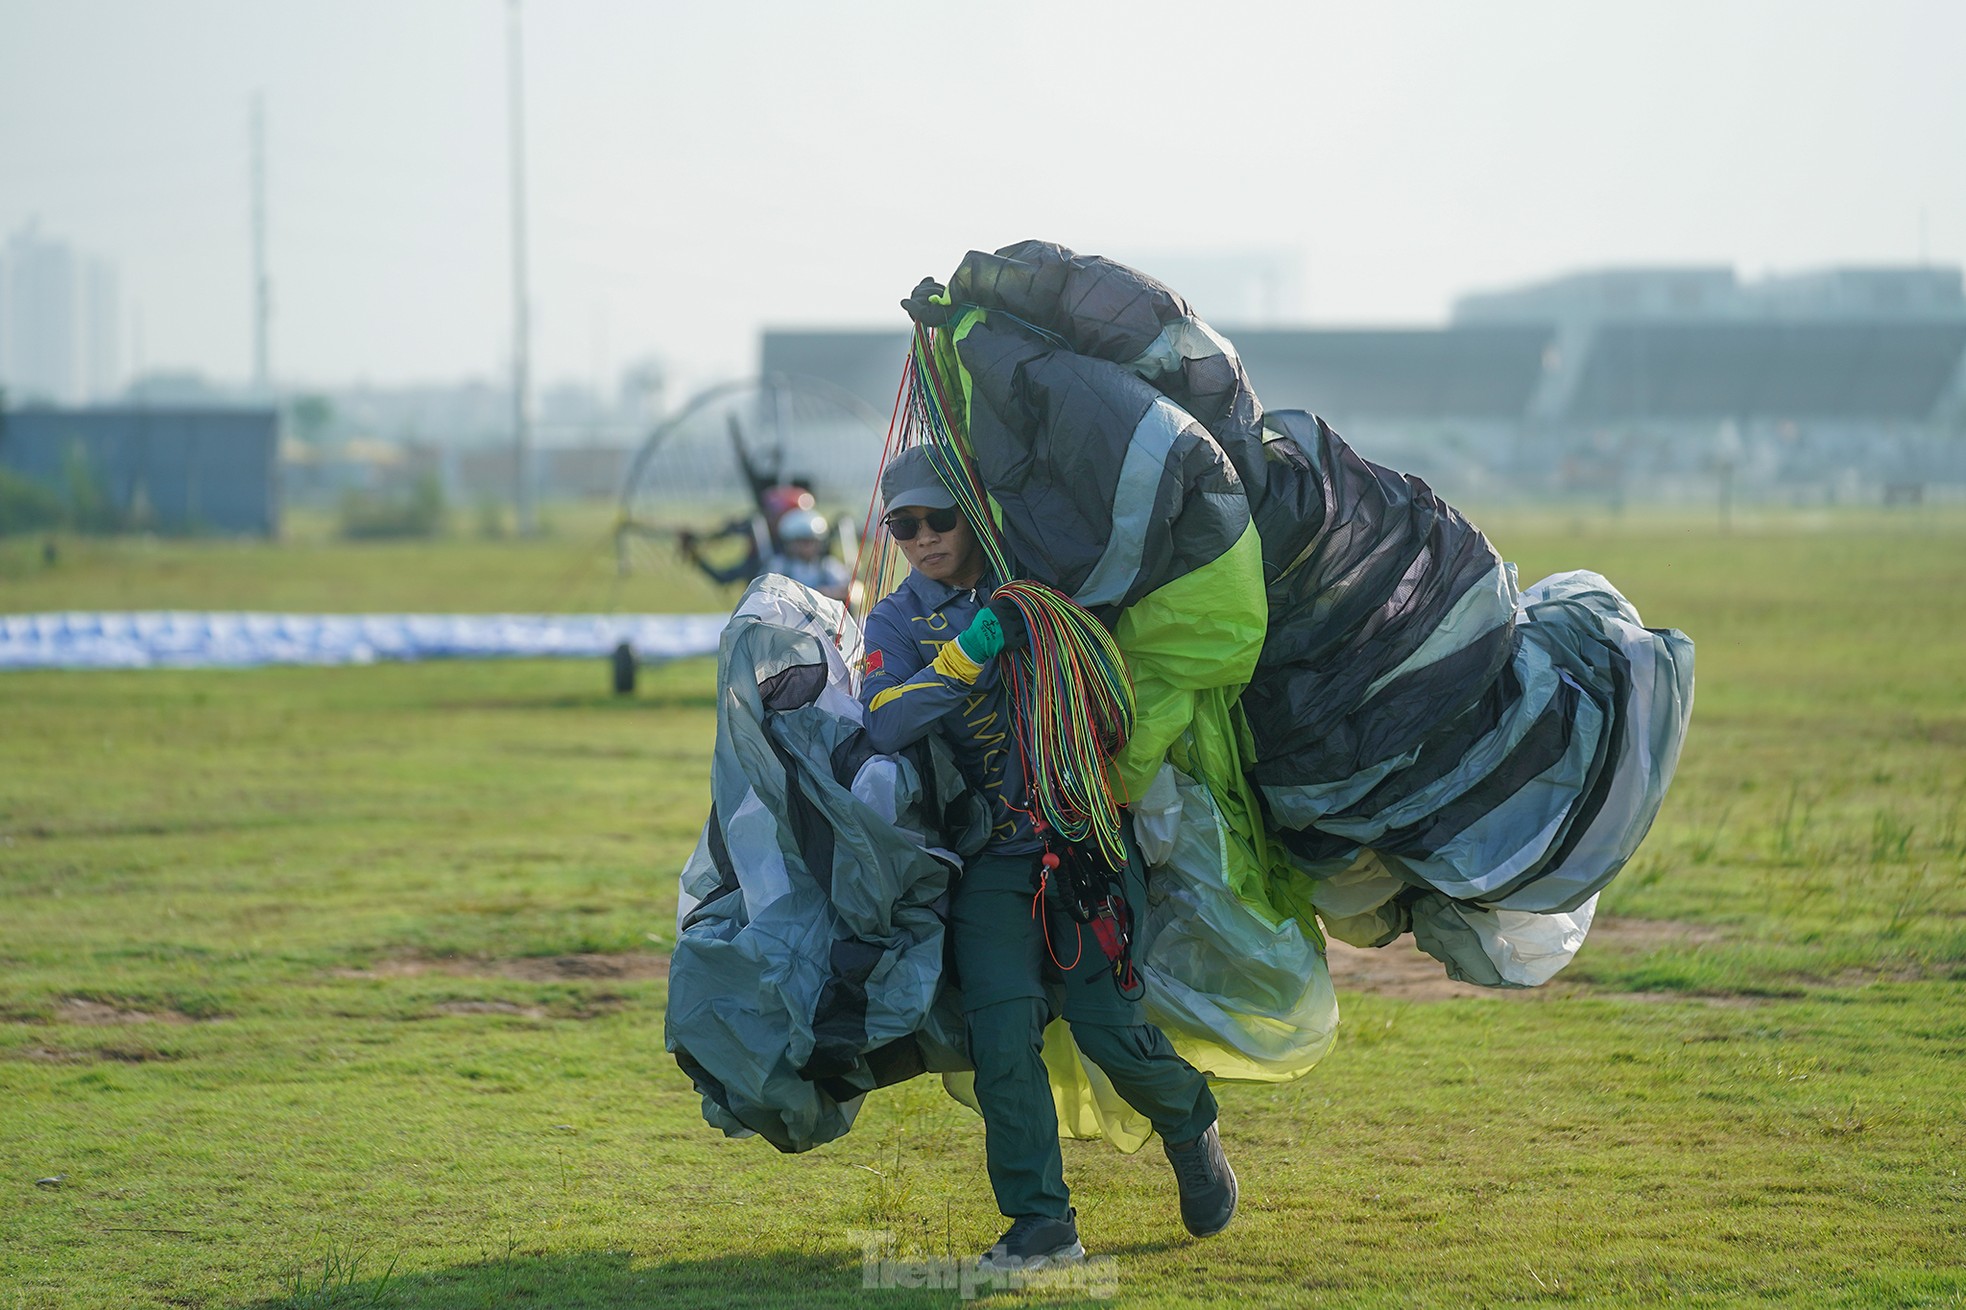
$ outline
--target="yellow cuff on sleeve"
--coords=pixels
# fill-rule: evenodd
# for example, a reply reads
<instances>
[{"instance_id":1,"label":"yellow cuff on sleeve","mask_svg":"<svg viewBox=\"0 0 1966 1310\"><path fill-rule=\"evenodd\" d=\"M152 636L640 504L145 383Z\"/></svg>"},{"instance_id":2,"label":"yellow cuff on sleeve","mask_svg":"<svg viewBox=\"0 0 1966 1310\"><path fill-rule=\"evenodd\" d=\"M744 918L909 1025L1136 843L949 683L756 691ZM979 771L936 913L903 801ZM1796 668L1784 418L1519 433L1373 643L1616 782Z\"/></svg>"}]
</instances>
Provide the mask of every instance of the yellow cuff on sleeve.
<instances>
[{"instance_id":1,"label":"yellow cuff on sleeve","mask_svg":"<svg viewBox=\"0 0 1966 1310\"><path fill-rule=\"evenodd\" d=\"M982 666L970 658L957 641L951 640L943 644L931 665L934 670L944 676L967 685L973 684L980 673Z\"/></svg>"}]
</instances>

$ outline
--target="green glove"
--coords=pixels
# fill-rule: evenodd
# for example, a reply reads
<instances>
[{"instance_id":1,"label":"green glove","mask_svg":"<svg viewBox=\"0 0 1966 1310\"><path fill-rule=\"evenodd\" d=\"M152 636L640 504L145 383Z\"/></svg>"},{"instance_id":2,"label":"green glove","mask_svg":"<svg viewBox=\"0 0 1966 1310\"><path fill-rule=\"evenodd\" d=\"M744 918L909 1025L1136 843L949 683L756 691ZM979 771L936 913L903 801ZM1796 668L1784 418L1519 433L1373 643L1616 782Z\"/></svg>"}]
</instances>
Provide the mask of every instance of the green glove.
<instances>
[{"instance_id":1,"label":"green glove","mask_svg":"<svg viewBox=\"0 0 1966 1310\"><path fill-rule=\"evenodd\" d=\"M957 637L957 644L971 661L979 665L999 654L1004 646L1004 634L996 614L988 606L980 611L967 629Z\"/></svg>"}]
</instances>

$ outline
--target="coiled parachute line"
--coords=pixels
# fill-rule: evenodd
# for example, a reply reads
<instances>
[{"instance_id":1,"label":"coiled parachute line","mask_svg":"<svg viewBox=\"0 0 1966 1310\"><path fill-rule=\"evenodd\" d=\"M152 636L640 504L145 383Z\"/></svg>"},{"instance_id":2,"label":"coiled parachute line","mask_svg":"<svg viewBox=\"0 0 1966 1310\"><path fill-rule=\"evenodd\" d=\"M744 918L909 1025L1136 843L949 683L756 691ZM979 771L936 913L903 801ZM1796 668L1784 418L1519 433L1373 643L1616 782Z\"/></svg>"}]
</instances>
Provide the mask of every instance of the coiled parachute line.
<instances>
[{"instance_id":1,"label":"coiled parachute line","mask_svg":"<svg viewBox=\"0 0 1966 1310\"><path fill-rule=\"evenodd\" d=\"M1003 674L1013 710L1013 720L1031 784L1033 816L1071 845L1097 846L1111 868L1124 868L1126 859L1117 803L1112 794L1108 763L1131 736L1135 717L1134 693L1123 658L1111 634L1091 614L1060 593L1036 581L1014 580L1000 586L993 597L1009 599L1017 608L1029 634L1029 644L1003 661Z\"/></svg>"},{"instance_id":2,"label":"coiled parachute line","mask_svg":"<svg viewBox=\"0 0 1966 1310\"><path fill-rule=\"evenodd\" d=\"M1114 869L1126 860L1119 808L1108 763L1133 733L1136 700L1123 657L1110 632L1087 611L1044 583L1022 578L1002 536L995 509L979 479L948 381L953 362L941 358L954 345L918 325L898 394L883 457L883 466L903 450L920 445L972 528L996 577L1006 580L994 594L1015 604L1030 637L1026 647L999 657L1016 736L1025 763L1033 822L1069 844L1096 847ZM859 572L868 606L898 584L903 572L897 547L875 514L875 500L870 499Z\"/></svg>"}]
</instances>

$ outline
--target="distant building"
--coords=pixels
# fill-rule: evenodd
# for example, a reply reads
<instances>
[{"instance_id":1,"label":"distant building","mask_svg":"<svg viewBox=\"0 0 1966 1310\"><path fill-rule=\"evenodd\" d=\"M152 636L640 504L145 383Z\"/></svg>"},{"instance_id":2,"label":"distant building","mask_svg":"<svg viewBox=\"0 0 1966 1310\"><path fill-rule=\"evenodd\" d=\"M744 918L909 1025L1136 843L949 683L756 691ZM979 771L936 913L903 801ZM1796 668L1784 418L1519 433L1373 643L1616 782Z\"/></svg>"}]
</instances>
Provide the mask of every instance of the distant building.
<instances>
[{"instance_id":1,"label":"distant building","mask_svg":"<svg viewBox=\"0 0 1966 1310\"><path fill-rule=\"evenodd\" d=\"M761 337L760 373L765 376L784 375L821 379L848 392L885 419L894 411L912 336L905 322L894 329L766 328Z\"/></svg>"},{"instance_id":2,"label":"distant building","mask_svg":"<svg viewBox=\"0 0 1966 1310\"><path fill-rule=\"evenodd\" d=\"M285 491L290 504L332 504L347 490L397 492L426 477L435 477L452 504L476 504L510 500L516 487L510 389L483 379L449 383L351 386L310 391L290 398L289 410L309 401L307 421L290 414ZM629 461L659 418L663 387L660 368L645 360L624 371L619 390L611 395L585 382L563 382L544 386L533 425L529 467L531 485L544 499L616 497Z\"/></svg>"},{"instance_id":3,"label":"distant building","mask_svg":"<svg viewBox=\"0 0 1966 1310\"><path fill-rule=\"evenodd\" d=\"M106 403L115 398L123 380L121 349L122 319L120 309L120 281L113 266L102 259L84 260L82 269L80 331L83 397L89 403Z\"/></svg>"},{"instance_id":4,"label":"distant building","mask_svg":"<svg viewBox=\"0 0 1966 1310\"><path fill-rule=\"evenodd\" d=\"M166 533L213 533L278 536L281 504L276 412L266 409L26 408L0 412L0 466L69 496L81 481L130 525Z\"/></svg>"},{"instance_id":5,"label":"distant building","mask_svg":"<svg viewBox=\"0 0 1966 1310\"><path fill-rule=\"evenodd\" d=\"M618 497L634 450L629 445L601 444L586 446L556 446L536 448L529 452L532 485L549 498L604 500ZM508 447L459 448L453 447L418 447L419 459L439 475L448 497L476 503L509 500L515 485L515 452Z\"/></svg>"},{"instance_id":6,"label":"distant building","mask_svg":"<svg viewBox=\"0 0 1966 1310\"><path fill-rule=\"evenodd\" d=\"M1742 282L1729 267L1603 269L1460 298L1446 327L1364 330L1215 323L1234 342L1265 407L1310 409L1326 418L1368 457L1427 477L1452 495L1572 492L1674 499L1706 494L1720 475L1737 488L1781 496L1917 498L1934 483L1966 488L1966 299L1957 267L1835 268ZM886 413L891 409L910 339L905 331L769 329L760 343L764 370L826 378Z\"/></svg>"},{"instance_id":7,"label":"distant building","mask_svg":"<svg viewBox=\"0 0 1966 1310\"><path fill-rule=\"evenodd\" d=\"M1834 267L1743 282L1725 268L1620 269L1581 273L1521 288L1468 295L1455 304L1453 328L1542 325L1554 332L1540 383L1526 413L1516 467L1533 461L1555 469L1566 489L1594 489L1618 495L1723 475L1750 488L1800 495L1815 487L1894 499L1917 499L1933 484L1966 484L1966 296L1957 267Z\"/></svg>"},{"instance_id":8,"label":"distant building","mask_svg":"<svg viewBox=\"0 0 1966 1310\"><path fill-rule=\"evenodd\" d=\"M10 236L0 254L0 381L13 403L77 404L110 399L121 384L120 353L121 318L117 276L108 262L77 253L63 241L43 235L38 225L31 223Z\"/></svg>"},{"instance_id":9,"label":"distant building","mask_svg":"<svg viewBox=\"0 0 1966 1310\"><path fill-rule=\"evenodd\" d=\"M1306 272L1302 253L1295 249L1249 249L1233 251L1143 251L1138 254L1109 252L1122 261L1144 270L1179 291L1204 319L1212 323L1240 323L1246 328L1300 321L1304 317Z\"/></svg>"},{"instance_id":10,"label":"distant building","mask_svg":"<svg viewBox=\"0 0 1966 1310\"><path fill-rule=\"evenodd\" d=\"M1452 317L1455 323L1631 319L1716 319L1916 317L1958 318L1966 315L1961 270L1948 267L1842 267L1770 276L1755 282L1740 282L1732 268L1720 266L1622 268L1581 272L1517 288L1466 294L1456 301Z\"/></svg>"}]
</instances>

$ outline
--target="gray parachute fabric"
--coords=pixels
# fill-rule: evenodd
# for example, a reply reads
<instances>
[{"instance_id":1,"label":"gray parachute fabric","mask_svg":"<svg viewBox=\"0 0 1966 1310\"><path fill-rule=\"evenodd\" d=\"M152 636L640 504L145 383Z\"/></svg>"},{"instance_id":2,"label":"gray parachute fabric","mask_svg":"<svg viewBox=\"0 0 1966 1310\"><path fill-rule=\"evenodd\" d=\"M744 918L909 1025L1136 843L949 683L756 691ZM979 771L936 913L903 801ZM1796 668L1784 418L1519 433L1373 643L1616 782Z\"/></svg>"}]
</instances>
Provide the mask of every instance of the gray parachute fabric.
<instances>
[{"instance_id":1,"label":"gray parachute fabric","mask_svg":"<svg viewBox=\"0 0 1966 1310\"><path fill-rule=\"evenodd\" d=\"M1209 432L1236 468L1252 508L1260 504L1264 490L1261 409L1234 348L1197 316L1188 302L1167 286L1140 272L1098 256L1081 256L1053 243L1025 241L990 254L970 251L950 281L949 294L953 302L997 309L1079 355L1111 363L1149 383Z\"/></svg>"},{"instance_id":2,"label":"gray parachute fabric","mask_svg":"<svg viewBox=\"0 0 1966 1310\"><path fill-rule=\"evenodd\" d=\"M847 661L858 657L858 634L836 603L774 574L753 582L724 632L719 658L719 705L710 819L682 877L666 1022L666 1044L703 1096L705 1119L731 1134L758 1133L786 1152L807 1149L846 1133L867 1090L930 1069L961 1065L961 1017L942 998L944 902L959 855L942 841L974 850L987 835L987 813L937 742L903 757L879 756L865 746L859 703L848 692ZM845 652L832 642L843 629Z\"/></svg>"},{"instance_id":3,"label":"gray parachute fabric","mask_svg":"<svg viewBox=\"0 0 1966 1310\"><path fill-rule=\"evenodd\" d=\"M1599 575L1582 571L1552 576L1521 594L1512 680L1520 693L1507 701L1493 728L1407 809L1323 821L1366 849L1326 863L1314 897L1328 931L1356 945L1382 945L1406 930L1457 979L1490 986L1530 986L1547 980L1583 943L1599 891L1630 857L1655 816L1677 763L1692 705L1692 645L1680 632L1645 629L1629 603ZM1398 828L1413 812L1443 828L1455 814L1457 787L1475 791L1528 754L1522 743L1552 718L1548 706L1567 703L1569 729L1523 767L1545 766L1459 832L1414 856L1397 853L1421 848Z\"/></svg>"}]
</instances>

